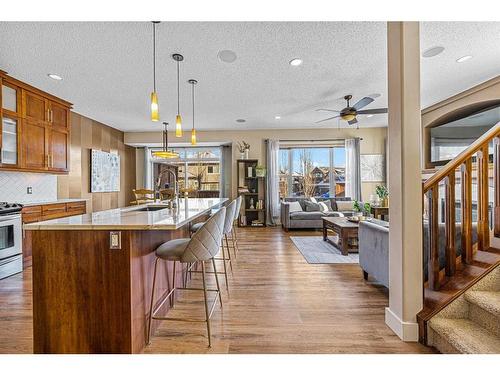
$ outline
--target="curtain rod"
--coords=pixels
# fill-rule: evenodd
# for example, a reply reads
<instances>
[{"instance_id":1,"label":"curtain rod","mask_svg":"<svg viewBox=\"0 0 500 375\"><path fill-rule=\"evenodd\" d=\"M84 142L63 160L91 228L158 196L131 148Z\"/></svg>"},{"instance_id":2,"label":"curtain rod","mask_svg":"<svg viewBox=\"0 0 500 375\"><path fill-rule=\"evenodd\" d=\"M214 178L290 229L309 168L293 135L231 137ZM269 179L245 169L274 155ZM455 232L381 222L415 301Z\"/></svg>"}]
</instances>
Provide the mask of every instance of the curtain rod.
<instances>
[{"instance_id":1,"label":"curtain rod","mask_svg":"<svg viewBox=\"0 0 500 375\"><path fill-rule=\"evenodd\" d=\"M332 139L311 140L305 140L295 139L291 140L287 139L278 139L278 141L283 142L316 142L335 141L344 141L349 138L334 138ZM363 138L359 138L359 140L363 140ZM264 140L267 142L268 140L269 139Z\"/></svg>"}]
</instances>

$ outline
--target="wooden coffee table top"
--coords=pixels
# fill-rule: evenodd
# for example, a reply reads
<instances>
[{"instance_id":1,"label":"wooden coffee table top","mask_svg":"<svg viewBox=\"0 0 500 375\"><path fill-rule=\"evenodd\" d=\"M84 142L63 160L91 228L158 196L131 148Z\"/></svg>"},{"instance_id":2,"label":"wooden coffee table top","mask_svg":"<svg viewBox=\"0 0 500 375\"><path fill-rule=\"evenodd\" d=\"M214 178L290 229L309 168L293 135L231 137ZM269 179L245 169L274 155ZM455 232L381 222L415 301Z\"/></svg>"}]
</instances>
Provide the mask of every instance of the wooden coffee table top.
<instances>
[{"instance_id":1,"label":"wooden coffee table top","mask_svg":"<svg viewBox=\"0 0 500 375\"><path fill-rule=\"evenodd\" d=\"M349 221L346 217L323 217L322 219L325 221L330 222L330 223L339 227L348 228L358 228L360 224Z\"/></svg>"}]
</instances>

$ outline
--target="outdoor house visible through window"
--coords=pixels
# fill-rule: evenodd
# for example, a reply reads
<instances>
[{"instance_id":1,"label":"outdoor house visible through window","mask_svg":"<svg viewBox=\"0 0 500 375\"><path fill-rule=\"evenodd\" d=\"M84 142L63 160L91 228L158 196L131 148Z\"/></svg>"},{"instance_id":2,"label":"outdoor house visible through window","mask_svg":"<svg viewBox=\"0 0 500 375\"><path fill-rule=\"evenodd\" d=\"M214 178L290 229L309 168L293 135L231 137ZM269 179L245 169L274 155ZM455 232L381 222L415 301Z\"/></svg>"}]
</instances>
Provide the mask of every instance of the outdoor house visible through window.
<instances>
[{"instance_id":1,"label":"outdoor house visible through window","mask_svg":"<svg viewBox=\"0 0 500 375\"><path fill-rule=\"evenodd\" d=\"M332 145L319 145L315 146L294 144L292 145L280 144L279 159L279 182L280 198L287 197L325 197L344 196L345 188L345 149L342 141Z\"/></svg>"},{"instance_id":2,"label":"outdoor house visible through window","mask_svg":"<svg viewBox=\"0 0 500 375\"><path fill-rule=\"evenodd\" d=\"M219 197L221 193L220 189L221 183L220 165L221 161L221 151L220 147L205 147L203 148L193 147L187 148L173 148L172 150L179 154L179 158L173 159L163 160L156 158L152 154L153 168L153 185L159 190L173 188L173 175L175 175L177 179L181 193L187 192L191 196L200 196L205 198L214 197ZM168 170L172 171L173 173L167 172Z\"/></svg>"}]
</instances>

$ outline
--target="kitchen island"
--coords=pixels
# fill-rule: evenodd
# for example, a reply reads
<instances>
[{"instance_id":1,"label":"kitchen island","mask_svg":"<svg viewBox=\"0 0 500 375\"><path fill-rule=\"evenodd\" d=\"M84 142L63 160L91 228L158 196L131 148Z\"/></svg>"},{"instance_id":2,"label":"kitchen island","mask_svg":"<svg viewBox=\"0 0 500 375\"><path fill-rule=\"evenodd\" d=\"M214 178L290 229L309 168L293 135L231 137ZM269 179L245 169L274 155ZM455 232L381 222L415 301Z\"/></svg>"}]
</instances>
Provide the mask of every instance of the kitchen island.
<instances>
[{"instance_id":1,"label":"kitchen island","mask_svg":"<svg viewBox=\"0 0 500 375\"><path fill-rule=\"evenodd\" d=\"M141 353L146 343L146 333L155 256L154 251L162 243L172 239L189 237L189 226L193 223L206 220L212 210L224 204L225 198L206 199L179 199L177 208L171 209L162 204L147 204L45 221L24 225L24 230L30 231L32 237L33 285L33 332L35 353ZM161 295L168 293L172 277L172 262L160 262L155 294L158 300ZM182 283L185 270L177 266L176 283ZM165 315L169 307L165 303L160 312ZM153 331L160 321L153 321Z\"/></svg>"}]
</instances>

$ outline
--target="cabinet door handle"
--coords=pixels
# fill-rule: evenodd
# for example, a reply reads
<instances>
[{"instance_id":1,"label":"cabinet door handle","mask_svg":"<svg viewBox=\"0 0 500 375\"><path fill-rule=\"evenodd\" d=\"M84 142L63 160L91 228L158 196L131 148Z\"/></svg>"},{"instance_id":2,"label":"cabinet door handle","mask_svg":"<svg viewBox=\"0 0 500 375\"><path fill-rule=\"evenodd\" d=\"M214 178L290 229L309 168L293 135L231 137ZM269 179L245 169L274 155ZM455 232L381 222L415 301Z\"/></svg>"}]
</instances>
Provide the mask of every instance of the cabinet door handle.
<instances>
[{"instance_id":1,"label":"cabinet door handle","mask_svg":"<svg viewBox=\"0 0 500 375\"><path fill-rule=\"evenodd\" d=\"M46 121L50 123L50 110L51 109L47 108L47 117Z\"/></svg>"},{"instance_id":2,"label":"cabinet door handle","mask_svg":"<svg viewBox=\"0 0 500 375\"><path fill-rule=\"evenodd\" d=\"M54 111L50 110L50 118L51 118L50 122L53 123L53 112Z\"/></svg>"},{"instance_id":3,"label":"cabinet door handle","mask_svg":"<svg viewBox=\"0 0 500 375\"><path fill-rule=\"evenodd\" d=\"M49 166L49 155L47 155L49 154L45 155L45 164L48 168Z\"/></svg>"}]
</instances>

